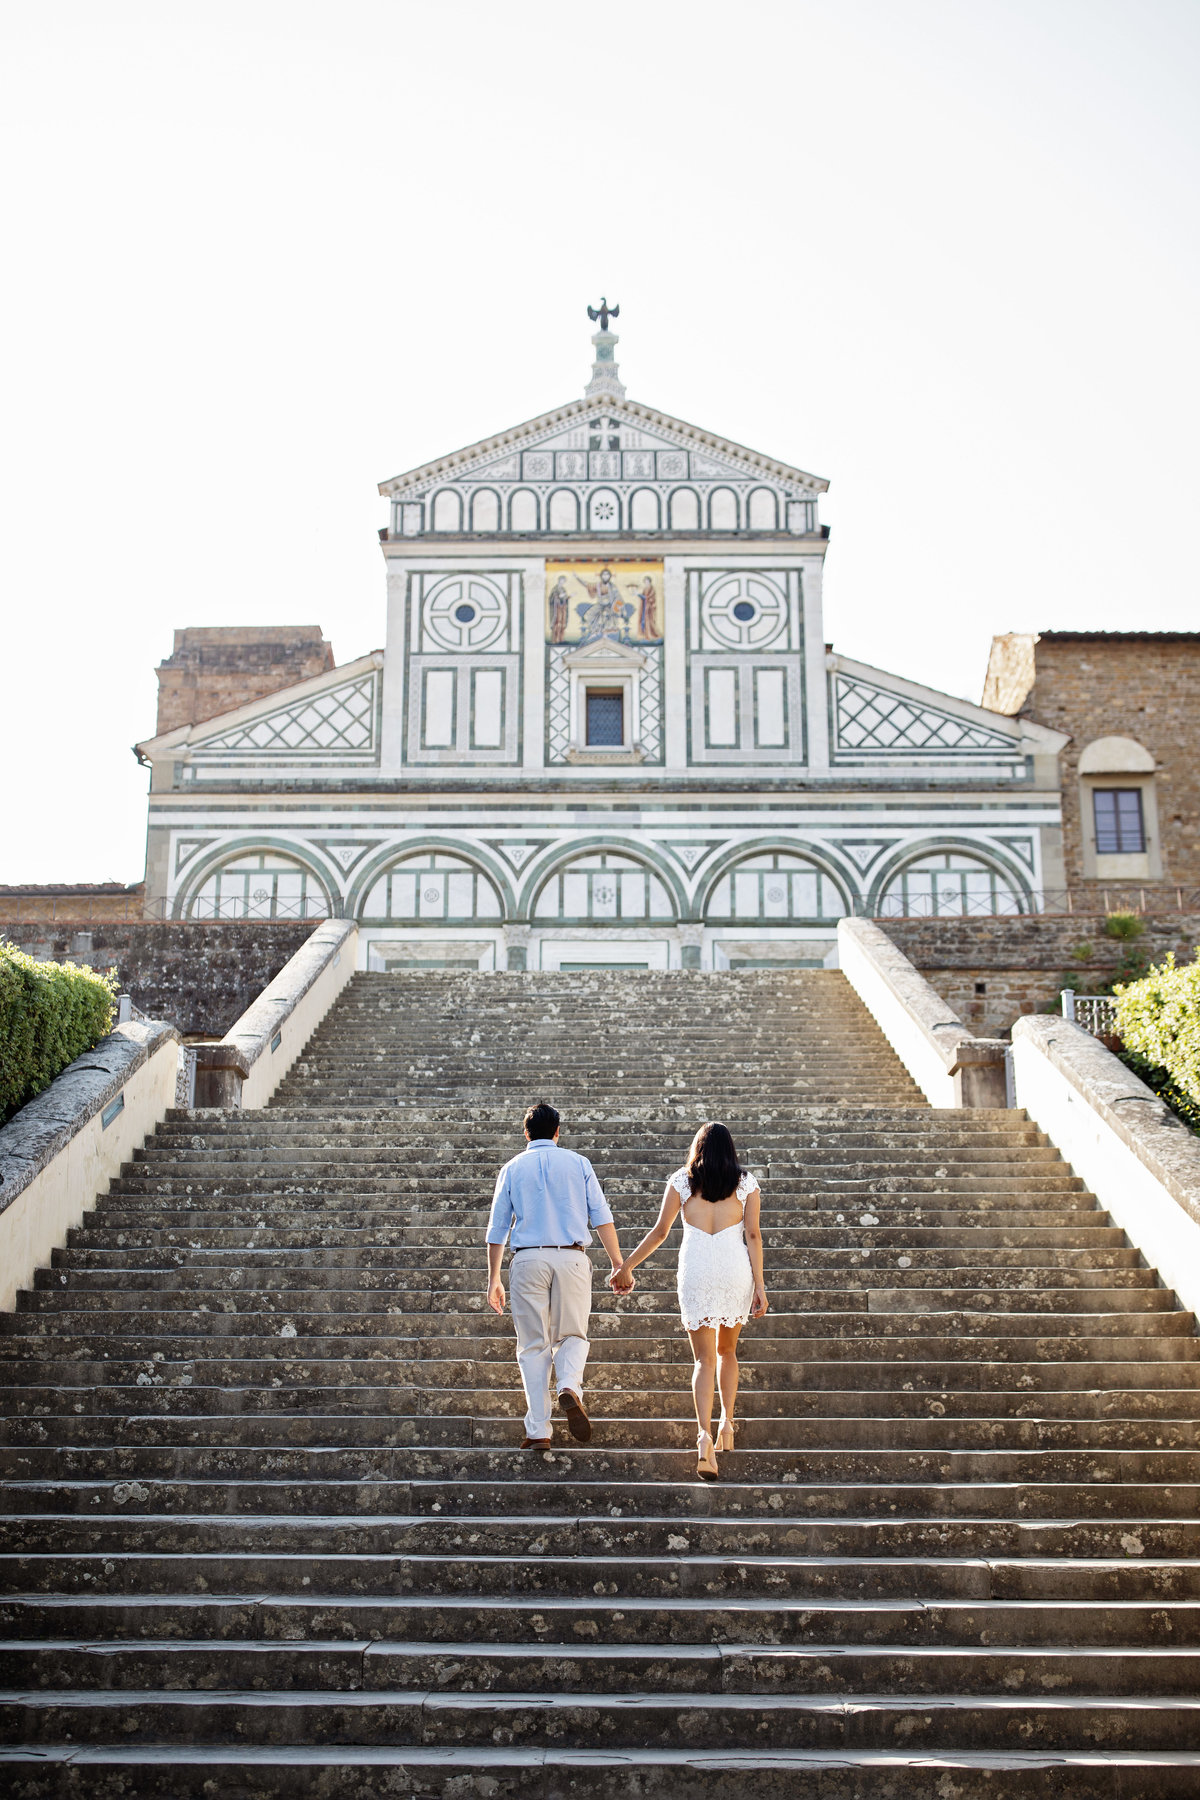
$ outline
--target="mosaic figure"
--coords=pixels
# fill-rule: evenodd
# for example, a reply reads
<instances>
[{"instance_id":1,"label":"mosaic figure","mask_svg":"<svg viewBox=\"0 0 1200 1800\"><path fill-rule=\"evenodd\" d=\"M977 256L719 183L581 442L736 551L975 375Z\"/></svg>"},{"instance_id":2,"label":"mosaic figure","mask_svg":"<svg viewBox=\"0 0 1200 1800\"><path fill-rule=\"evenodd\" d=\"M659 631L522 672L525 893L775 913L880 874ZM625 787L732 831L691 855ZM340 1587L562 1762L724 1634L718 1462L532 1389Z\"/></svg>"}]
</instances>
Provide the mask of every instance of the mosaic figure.
<instances>
[{"instance_id":1,"label":"mosaic figure","mask_svg":"<svg viewBox=\"0 0 1200 1800\"><path fill-rule=\"evenodd\" d=\"M564 575L560 575L547 597L550 609L551 643L559 644L564 641L569 621L569 596Z\"/></svg>"},{"instance_id":2,"label":"mosaic figure","mask_svg":"<svg viewBox=\"0 0 1200 1800\"><path fill-rule=\"evenodd\" d=\"M638 636L645 639L656 639L659 635L657 620L657 596L653 576L646 575L637 596L639 604L638 627Z\"/></svg>"},{"instance_id":3,"label":"mosaic figure","mask_svg":"<svg viewBox=\"0 0 1200 1800\"><path fill-rule=\"evenodd\" d=\"M588 602L577 604L576 611L582 623L581 642L588 642L597 638L614 636L625 642L629 641L628 623L635 609L632 603L624 600L610 570L604 567L595 583L579 575L574 577L590 596Z\"/></svg>"}]
</instances>

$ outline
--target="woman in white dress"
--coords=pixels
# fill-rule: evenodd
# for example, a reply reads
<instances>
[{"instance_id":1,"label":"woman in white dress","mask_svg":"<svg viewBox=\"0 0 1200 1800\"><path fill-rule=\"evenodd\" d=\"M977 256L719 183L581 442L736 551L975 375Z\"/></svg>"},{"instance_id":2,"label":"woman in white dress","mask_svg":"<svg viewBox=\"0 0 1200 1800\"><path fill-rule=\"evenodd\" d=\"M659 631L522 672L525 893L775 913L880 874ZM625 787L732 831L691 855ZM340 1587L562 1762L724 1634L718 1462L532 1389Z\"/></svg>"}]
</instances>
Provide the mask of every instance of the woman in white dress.
<instances>
[{"instance_id":1,"label":"woman in white dress","mask_svg":"<svg viewBox=\"0 0 1200 1800\"><path fill-rule=\"evenodd\" d=\"M723 1123L702 1124L692 1141L686 1165L669 1178L656 1224L609 1279L615 1293L628 1292L633 1286L632 1271L665 1241L677 1215L682 1214L683 1235L678 1264L677 1287L682 1320L688 1332L694 1359L692 1386L698 1427L697 1474L708 1481L717 1478L716 1450L729 1451L734 1447L734 1412L738 1383L737 1342L747 1318L765 1316L768 1306L764 1282L760 1210L761 1194L756 1176L741 1169L731 1134ZM721 1394L722 1412L715 1443L710 1429L715 1380Z\"/></svg>"}]
</instances>

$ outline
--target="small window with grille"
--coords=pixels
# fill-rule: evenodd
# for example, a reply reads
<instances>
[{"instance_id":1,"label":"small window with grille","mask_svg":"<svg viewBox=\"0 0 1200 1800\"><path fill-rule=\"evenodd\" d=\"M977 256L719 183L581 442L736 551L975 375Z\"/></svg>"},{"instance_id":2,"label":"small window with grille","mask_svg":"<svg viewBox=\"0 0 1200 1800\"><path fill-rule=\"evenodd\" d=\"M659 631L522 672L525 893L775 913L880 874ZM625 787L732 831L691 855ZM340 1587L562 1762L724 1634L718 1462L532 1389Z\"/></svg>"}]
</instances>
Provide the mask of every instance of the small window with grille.
<instances>
[{"instance_id":1,"label":"small window with grille","mask_svg":"<svg viewBox=\"0 0 1200 1800\"><path fill-rule=\"evenodd\" d=\"M588 747L619 748L624 745L624 692L620 689L591 688L586 691L586 743Z\"/></svg>"},{"instance_id":2,"label":"small window with grille","mask_svg":"<svg viewBox=\"0 0 1200 1800\"><path fill-rule=\"evenodd\" d=\"M1143 854L1146 847L1141 790L1137 788L1093 789L1093 799L1096 848L1097 855Z\"/></svg>"}]
</instances>

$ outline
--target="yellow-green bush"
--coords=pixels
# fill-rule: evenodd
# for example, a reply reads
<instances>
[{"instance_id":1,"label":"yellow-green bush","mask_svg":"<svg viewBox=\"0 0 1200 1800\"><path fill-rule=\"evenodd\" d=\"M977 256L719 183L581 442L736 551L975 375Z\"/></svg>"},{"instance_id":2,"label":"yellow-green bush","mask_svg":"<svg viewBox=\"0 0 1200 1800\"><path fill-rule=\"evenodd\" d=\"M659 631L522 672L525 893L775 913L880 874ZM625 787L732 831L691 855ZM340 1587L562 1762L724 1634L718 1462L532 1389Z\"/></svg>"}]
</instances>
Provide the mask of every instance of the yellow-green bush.
<instances>
[{"instance_id":1,"label":"yellow-green bush","mask_svg":"<svg viewBox=\"0 0 1200 1800\"><path fill-rule=\"evenodd\" d=\"M37 961L8 942L0 941L0 1123L12 1115L20 1106L47 1087L68 1064L91 1047L111 1029L117 980L115 970L104 976L86 967Z\"/></svg>"},{"instance_id":2,"label":"yellow-green bush","mask_svg":"<svg viewBox=\"0 0 1200 1800\"><path fill-rule=\"evenodd\" d=\"M1117 1030L1126 1047L1166 1071L1173 1083L1194 1101L1200 1102L1200 952L1192 963L1177 968L1173 952L1168 954L1163 964L1152 968L1142 979L1114 988L1117 999Z\"/></svg>"}]
</instances>

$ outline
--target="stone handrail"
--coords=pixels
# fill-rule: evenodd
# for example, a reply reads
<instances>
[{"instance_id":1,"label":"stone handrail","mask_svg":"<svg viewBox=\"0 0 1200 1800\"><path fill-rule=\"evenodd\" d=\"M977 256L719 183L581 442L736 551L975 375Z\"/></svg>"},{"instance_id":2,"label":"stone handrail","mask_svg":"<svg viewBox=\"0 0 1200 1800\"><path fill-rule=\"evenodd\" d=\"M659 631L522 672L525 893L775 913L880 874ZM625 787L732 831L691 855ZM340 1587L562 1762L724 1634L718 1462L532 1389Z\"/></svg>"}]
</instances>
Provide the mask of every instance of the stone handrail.
<instances>
[{"instance_id":1,"label":"stone handrail","mask_svg":"<svg viewBox=\"0 0 1200 1800\"><path fill-rule=\"evenodd\" d=\"M49 1263L52 1253L119 1172L122 1165L156 1127L174 1102L179 1036L173 1026L153 1021L122 1022L90 1051L76 1059L44 1091L26 1104L0 1131L0 1310L12 1309L18 1289L28 1286L36 1269Z\"/></svg>"},{"instance_id":2,"label":"stone handrail","mask_svg":"<svg viewBox=\"0 0 1200 1800\"><path fill-rule=\"evenodd\" d=\"M1145 1258L1176 1291L1185 1307L1200 1314L1200 1138L1090 1032L1062 1018L1044 1015L1021 1018L1013 1026L1013 1058L1016 1101L1049 1137Z\"/></svg>"},{"instance_id":3,"label":"stone handrail","mask_svg":"<svg viewBox=\"0 0 1200 1800\"><path fill-rule=\"evenodd\" d=\"M840 968L874 1017L914 1080L935 1108L1006 1106L1005 1046L1001 1041L977 1038L877 924L863 918L843 918L837 926Z\"/></svg>"},{"instance_id":4,"label":"stone handrail","mask_svg":"<svg viewBox=\"0 0 1200 1800\"><path fill-rule=\"evenodd\" d=\"M197 1046L196 1107L264 1107L304 1048L315 1029L355 970L358 928L351 920L331 920L319 925L219 1043Z\"/></svg>"}]
</instances>

